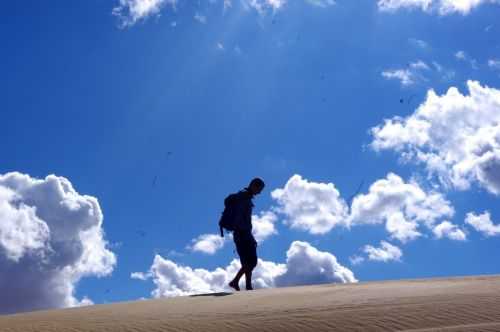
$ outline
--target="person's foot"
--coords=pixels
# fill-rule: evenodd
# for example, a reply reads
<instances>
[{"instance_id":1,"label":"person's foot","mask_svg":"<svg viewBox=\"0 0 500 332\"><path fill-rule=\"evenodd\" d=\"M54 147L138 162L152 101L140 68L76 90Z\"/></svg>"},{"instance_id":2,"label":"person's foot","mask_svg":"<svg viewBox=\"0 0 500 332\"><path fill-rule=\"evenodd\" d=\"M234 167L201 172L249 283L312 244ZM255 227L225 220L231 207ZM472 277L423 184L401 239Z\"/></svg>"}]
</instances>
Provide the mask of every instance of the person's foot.
<instances>
[{"instance_id":1,"label":"person's foot","mask_svg":"<svg viewBox=\"0 0 500 332\"><path fill-rule=\"evenodd\" d=\"M237 291L240 291L240 289L238 284L239 283L234 280L232 281L228 284L229 286Z\"/></svg>"},{"instance_id":2,"label":"person's foot","mask_svg":"<svg viewBox=\"0 0 500 332\"><path fill-rule=\"evenodd\" d=\"M253 287L252 286L248 286L247 284L246 289L248 291L253 290Z\"/></svg>"}]
</instances>

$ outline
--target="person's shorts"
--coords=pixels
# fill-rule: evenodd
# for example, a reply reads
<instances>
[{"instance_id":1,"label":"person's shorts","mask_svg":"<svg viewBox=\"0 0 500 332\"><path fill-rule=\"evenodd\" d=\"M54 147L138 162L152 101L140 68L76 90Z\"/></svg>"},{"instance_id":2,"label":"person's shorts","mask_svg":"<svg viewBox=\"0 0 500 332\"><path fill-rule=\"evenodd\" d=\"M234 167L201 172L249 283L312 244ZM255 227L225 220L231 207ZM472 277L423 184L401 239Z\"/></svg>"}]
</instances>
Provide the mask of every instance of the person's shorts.
<instances>
[{"instance_id":1,"label":"person's shorts","mask_svg":"<svg viewBox=\"0 0 500 332\"><path fill-rule=\"evenodd\" d=\"M241 266L248 266L254 268L257 264L257 251L256 249L257 245L255 239L251 233L234 233L234 239L235 243L237 252L240 258Z\"/></svg>"}]
</instances>

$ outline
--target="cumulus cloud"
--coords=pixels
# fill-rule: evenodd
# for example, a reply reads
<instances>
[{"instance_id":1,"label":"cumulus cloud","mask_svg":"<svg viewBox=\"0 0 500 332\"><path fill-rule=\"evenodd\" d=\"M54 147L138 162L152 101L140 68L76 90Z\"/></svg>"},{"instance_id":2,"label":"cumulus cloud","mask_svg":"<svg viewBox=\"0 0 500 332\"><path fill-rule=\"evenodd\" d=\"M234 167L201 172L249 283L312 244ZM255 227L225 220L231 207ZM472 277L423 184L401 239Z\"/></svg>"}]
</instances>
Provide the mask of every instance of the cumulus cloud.
<instances>
[{"instance_id":1,"label":"cumulus cloud","mask_svg":"<svg viewBox=\"0 0 500 332\"><path fill-rule=\"evenodd\" d=\"M424 62L420 60L409 64L406 68L402 69L391 69L383 71L382 74L383 77L389 80L398 80L402 86L409 86L417 83L426 80L425 75L424 77L423 72L428 70L431 68Z\"/></svg>"},{"instance_id":2,"label":"cumulus cloud","mask_svg":"<svg viewBox=\"0 0 500 332\"><path fill-rule=\"evenodd\" d=\"M223 248L225 242L225 238L220 236L219 234L202 234L196 238L191 241L192 242L188 249L195 252L199 252L211 255L215 254L219 249Z\"/></svg>"},{"instance_id":3,"label":"cumulus cloud","mask_svg":"<svg viewBox=\"0 0 500 332\"><path fill-rule=\"evenodd\" d=\"M466 215L465 223L470 225L477 231L488 237L495 236L500 236L500 225L493 223L491 219L490 213L487 211L482 214L478 215L471 212Z\"/></svg>"},{"instance_id":4,"label":"cumulus cloud","mask_svg":"<svg viewBox=\"0 0 500 332\"><path fill-rule=\"evenodd\" d=\"M276 214L270 211L265 211L257 215L252 215L253 234L258 243L261 243L271 236L278 233L277 232L275 225L277 218ZM186 247L193 252L198 252L210 255L212 255L224 247L227 239L232 237L232 234L227 237L222 237L218 234L203 234L191 240L191 244Z\"/></svg>"},{"instance_id":5,"label":"cumulus cloud","mask_svg":"<svg viewBox=\"0 0 500 332\"><path fill-rule=\"evenodd\" d=\"M46 223L36 216L36 208L32 206L28 206L21 202L16 202L17 196L14 191L0 185L0 219L2 223L0 230L0 244L6 257L12 261L17 263L24 255L31 252L35 253L39 251L43 255L43 249L47 246L50 235L49 228Z\"/></svg>"},{"instance_id":6,"label":"cumulus cloud","mask_svg":"<svg viewBox=\"0 0 500 332\"><path fill-rule=\"evenodd\" d=\"M121 27L128 27L133 25L139 21L147 18L151 16L158 15L163 7L168 4L175 8L177 0L119 0L119 4L113 8L112 14L116 16L120 19L120 23Z\"/></svg>"},{"instance_id":7,"label":"cumulus cloud","mask_svg":"<svg viewBox=\"0 0 500 332\"><path fill-rule=\"evenodd\" d=\"M482 4L489 3L499 3L499 0L378 0L378 10L392 12L403 8L412 9L419 9L429 13L436 12L441 15L446 15L455 13L459 13L465 15L475 8Z\"/></svg>"},{"instance_id":8,"label":"cumulus cloud","mask_svg":"<svg viewBox=\"0 0 500 332\"><path fill-rule=\"evenodd\" d=\"M283 286L304 285L311 284L318 284L336 282L346 283L357 281L352 271L338 263L336 257L330 253L326 252L322 252L312 246L308 242L294 241L287 252L286 271L282 274L276 277L275 281L278 287Z\"/></svg>"},{"instance_id":9,"label":"cumulus cloud","mask_svg":"<svg viewBox=\"0 0 500 332\"><path fill-rule=\"evenodd\" d=\"M452 240L461 241L465 241L467 237L464 231L460 229L457 225L455 225L448 221L445 221L441 223L434 227L433 232L435 234L436 238L440 239L445 237L450 239Z\"/></svg>"},{"instance_id":10,"label":"cumulus cloud","mask_svg":"<svg viewBox=\"0 0 500 332\"><path fill-rule=\"evenodd\" d=\"M320 251L305 242L296 241L291 244L287 254L286 264L282 264L260 260L253 274L254 288L264 288L336 282L356 282L354 275L351 271L338 263L334 255ZM133 273L132 277L139 280L151 279L156 287L152 293L152 297L169 297L226 291L230 290L227 285L239 269L241 264L235 259L225 268L217 268L212 271L204 269L194 269L188 266L182 266L170 260L165 259L157 254L150 269L147 273Z\"/></svg>"},{"instance_id":11,"label":"cumulus cloud","mask_svg":"<svg viewBox=\"0 0 500 332\"><path fill-rule=\"evenodd\" d=\"M340 196L339 192L332 183L322 183L310 182L298 175L294 175L288 181L284 187L276 190L272 191L271 196L277 202L278 206L276 210L286 216L285 224L289 225L292 228L307 231L312 234L324 234L330 231L334 227L340 225L346 226L346 217L348 213L348 209L346 203Z\"/></svg>"},{"instance_id":12,"label":"cumulus cloud","mask_svg":"<svg viewBox=\"0 0 500 332\"><path fill-rule=\"evenodd\" d=\"M439 96L431 89L427 94L427 98L412 115L405 118L395 117L372 129L373 140L371 146L375 151L388 150L393 150L400 153L404 160L411 161L424 164L430 175L436 175L440 182L447 187L452 186L457 189L464 190L468 189L472 183L477 183L490 192L496 195L500 194L500 90L483 86L478 81L467 81L469 95L462 95L456 87L451 87L446 94Z\"/></svg>"},{"instance_id":13,"label":"cumulus cloud","mask_svg":"<svg viewBox=\"0 0 500 332\"><path fill-rule=\"evenodd\" d=\"M275 223L277 220L276 214L270 211L266 211L258 215L252 215L253 233L255 238L258 243L261 243L271 236L277 234L277 231L275 227Z\"/></svg>"},{"instance_id":14,"label":"cumulus cloud","mask_svg":"<svg viewBox=\"0 0 500 332\"><path fill-rule=\"evenodd\" d=\"M375 182L371 185L367 194L360 194L353 199L349 220L352 225L361 224L378 224L385 223L386 230L392 235L390 236L403 242L415 239L421 235L418 229L420 223L423 223L426 227L431 228L440 219L446 217L450 217L454 214L454 210L450 203L440 193L432 191L425 192L416 182L405 183L402 178L390 172L385 179L381 179Z\"/></svg>"},{"instance_id":15,"label":"cumulus cloud","mask_svg":"<svg viewBox=\"0 0 500 332\"><path fill-rule=\"evenodd\" d=\"M402 251L398 247L391 244L385 241L380 241L380 247L374 247L370 245L366 245L363 250L367 255L369 260L383 262L396 261L400 261L402 255Z\"/></svg>"},{"instance_id":16,"label":"cumulus cloud","mask_svg":"<svg viewBox=\"0 0 500 332\"><path fill-rule=\"evenodd\" d=\"M77 300L74 295L76 283L84 276L105 276L111 273L116 263L116 257L107 247L102 226L103 215L96 197L79 194L66 178L50 175L43 179L36 179L24 174L12 172L0 176L0 267L1 271L0 288L2 295L0 302L0 313L11 313L23 311L91 304L88 298Z\"/></svg>"},{"instance_id":17,"label":"cumulus cloud","mask_svg":"<svg viewBox=\"0 0 500 332\"><path fill-rule=\"evenodd\" d=\"M271 195L278 205L272 209L285 216L284 223L290 227L296 229L306 231L312 234L325 234L337 226L349 228L353 226L371 224L383 224L391 237L404 243L417 238L422 235L419 226L424 225L427 229L432 230L438 222L454 215L454 210L449 201L439 192L432 190L425 190L415 181L406 182L396 174L389 173L386 178L375 181L369 188L368 193L355 196L349 209L337 190L332 183L320 183L307 181L299 175L292 176L283 188L274 190Z\"/></svg>"}]
</instances>

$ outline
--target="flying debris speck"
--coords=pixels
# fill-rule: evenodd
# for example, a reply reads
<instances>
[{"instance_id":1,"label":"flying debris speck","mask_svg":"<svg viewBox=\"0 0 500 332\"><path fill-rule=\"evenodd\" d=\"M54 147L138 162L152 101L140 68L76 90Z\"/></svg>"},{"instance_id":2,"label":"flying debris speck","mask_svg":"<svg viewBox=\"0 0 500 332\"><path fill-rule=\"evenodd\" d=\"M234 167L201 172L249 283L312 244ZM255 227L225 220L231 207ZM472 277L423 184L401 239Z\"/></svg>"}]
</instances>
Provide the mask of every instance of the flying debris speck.
<instances>
[{"instance_id":1,"label":"flying debris speck","mask_svg":"<svg viewBox=\"0 0 500 332\"><path fill-rule=\"evenodd\" d=\"M400 98L399 101L401 104L404 104L406 99L406 105L407 104L409 105L413 99L413 98L417 95L414 94L410 95L408 98L404 99L406 98Z\"/></svg>"},{"instance_id":2,"label":"flying debris speck","mask_svg":"<svg viewBox=\"0 0 500 332\"><path fill-rule=\"evenodd\" d=\"M152 182L152 187L155 187L157 183L158 179L158 175L155 175ZM165 155L165 160L169 160L167 159L174 153L171 151L167 151Z\"/></svg>"}]
</instances>

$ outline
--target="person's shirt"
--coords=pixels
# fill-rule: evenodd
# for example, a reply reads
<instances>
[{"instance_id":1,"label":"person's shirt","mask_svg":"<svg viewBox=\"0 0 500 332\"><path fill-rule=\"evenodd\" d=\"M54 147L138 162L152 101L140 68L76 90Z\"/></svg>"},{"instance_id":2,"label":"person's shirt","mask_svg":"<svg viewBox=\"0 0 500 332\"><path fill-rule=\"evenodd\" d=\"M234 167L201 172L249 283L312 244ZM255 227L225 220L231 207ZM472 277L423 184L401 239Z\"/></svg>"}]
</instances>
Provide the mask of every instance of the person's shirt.
<instances>
[{"instance_id":1,"label":"person's shirt","mask_svg":"<svg viewBox=\"0 0 500 332\"><path fill-rule=\"evenodd\" d=\"M236 213L235 218L238 218L236 223L238 231L245 232L252 232L252 224L251 220L252 216L252 210L254 206L252 202L253 195L246 189L244 189L235 194L236 196L236 203L237 205L235 211Z\"/></svg>"}]
</instances>

